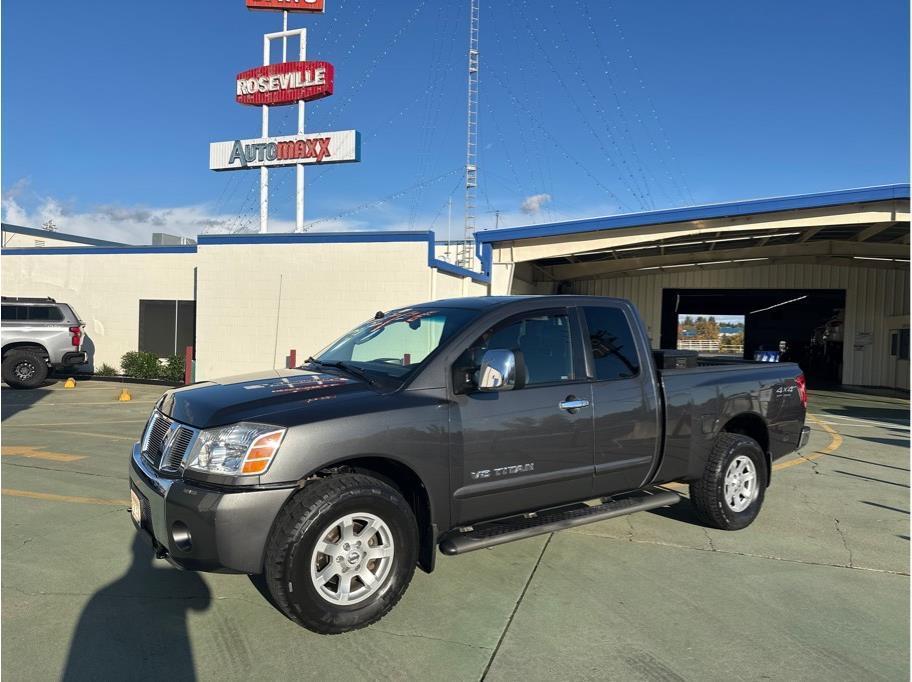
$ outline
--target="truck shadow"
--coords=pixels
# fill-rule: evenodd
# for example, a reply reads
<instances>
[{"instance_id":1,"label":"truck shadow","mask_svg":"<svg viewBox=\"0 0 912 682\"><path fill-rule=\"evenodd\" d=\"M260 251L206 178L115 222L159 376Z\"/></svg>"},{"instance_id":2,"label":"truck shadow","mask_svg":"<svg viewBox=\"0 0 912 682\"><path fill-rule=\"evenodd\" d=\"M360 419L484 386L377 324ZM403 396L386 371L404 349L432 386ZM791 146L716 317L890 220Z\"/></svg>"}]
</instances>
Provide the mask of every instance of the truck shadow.
<instances>
[{"instance_id":1,"label":"truck shadow","mask_svg":"<svg viewBox=\"0 0 912 682\"><path fill-rule=\"evenodd\" d=\"M102 679L120 680L157 678L179 680L195 680L196 674L187 625L187 614L191 611L204 611L211 605L211 596L207 585L197 573L153 567L153 553L151 547L137 534L132 545L132 562L126 573L94 594L83 609L71 641L67 661L61 679L68 681Z\"/></svg>"},{"instance_id":2,"label":"truck shadow","mask_svg":"<svg viewBox=\"0 0 912 682\"><path fill-rule=\"evenodd\" d=\"M706 525L698 516L693 506L687 498L683 498L681 501L668 507L662 507L646 511L647 513L654 514L678 522L682 522L703 527Z\"/></svg>"},{"instance_id":3,"label":"truck shadow","mask_svg":"<svg viewBox=\"0 0 912 682\"><path fill-rule=\"evenodd\" d=\"M51 396L52 392L47 389L59 382L56 378L49 378L40 386L33 389L13 389L3 383L0 392L0 420L5 421L11 417L32 407L45 398Z\"/></svg>"}]
</instances>

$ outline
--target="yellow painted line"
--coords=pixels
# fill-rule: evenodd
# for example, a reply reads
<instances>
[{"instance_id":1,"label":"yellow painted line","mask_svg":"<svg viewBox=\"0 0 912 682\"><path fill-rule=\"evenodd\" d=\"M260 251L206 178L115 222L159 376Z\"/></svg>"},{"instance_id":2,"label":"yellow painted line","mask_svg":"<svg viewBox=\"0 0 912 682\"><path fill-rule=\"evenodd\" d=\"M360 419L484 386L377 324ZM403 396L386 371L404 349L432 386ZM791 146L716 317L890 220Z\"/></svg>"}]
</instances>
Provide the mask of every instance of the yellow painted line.
<instances>
[{"instance_id":1,"label":"yellow painted line","mask_svg":"<svg viewBox=\"0 0 912 682\"><path fill-rule=\"evenodd\" d=\"M831 436L830 443L822 449L808 455L804 455L788 460L778 462L772 466L774 471L780 470L800 464L804 462L816 460L836 450L843 444L844 440L842 436L833 428L820 420L812 414L807 414L808 419L818 425Z\"/></svg>"},{"instance_id":2,"label":"yellow painted line","mask_svg":"<svg viewBox=\"0 0 912 682\"><path fill-rule=\"evenodd\" d=\"M120 500L89 497L71 496L51 494L5 488L2 488L2 494L16 497L20 497L50 501L75 503L99 505L110 506L120 506L129 507L131 502L124 500Z\"/></svg>"},{"instance_id":3,"label":"yellow painted line","mask_svg":"<svg viewBox=\"0 0 912 682\"><path fill-rule=\"evenodd\" d=\"M61 433L93 437L127 441L131 442L135 442L139 440L138 436L121 436L109 434L103 434L70 430L66 429L55 429L55 433ZM20 426L20 428L29 429L36 429L45 431L47 427L35 426Z\"/></svg>"},{"instance_id":4,"label":"yellow painted line","mask_svg":"<svg viewBox=\"0 0 912 682\"><path fill-rule=\"evenodd\" d=\"M54 452L45 451L39 448L24 446L4 446L0 452L5 457L10 456L40 459L58 462L71 462L81 460L87 457Z\"/></svg>"},{"instance_id":5,"label":"yellow painted line","mask_svg":"<svg viewBox=\"0 0 912 682\"><path fill-rule=\"evenodd\" d=\"M85 420L75 422L49 423L43 423L3 424L3 429L14 428L47 427L74 426L81 426L86 424ZM115 420L101 421L92 421L92 425L107 424L144 423L148 420L143 418L141 419Z\"/></svg>"},{"instance_id":6,"label":"yellow painted line","mask_svg":"<svg viewBox=\"0 0 912 682\"><path fill-rule=\"evenodd\" d=\"M814 415L808 414L808 419L821 426L831 437L830 443L822 450L816 451L808 455L804 455L788 460L778 462L773 465L773 470L776 471L787 468L806 462L818 459L836 450L843 444L844 440L837 431L815 417ZM681 490L687 487L684 483L667 483L660 486L663 488Z\"/></svg>"}]
</instances>

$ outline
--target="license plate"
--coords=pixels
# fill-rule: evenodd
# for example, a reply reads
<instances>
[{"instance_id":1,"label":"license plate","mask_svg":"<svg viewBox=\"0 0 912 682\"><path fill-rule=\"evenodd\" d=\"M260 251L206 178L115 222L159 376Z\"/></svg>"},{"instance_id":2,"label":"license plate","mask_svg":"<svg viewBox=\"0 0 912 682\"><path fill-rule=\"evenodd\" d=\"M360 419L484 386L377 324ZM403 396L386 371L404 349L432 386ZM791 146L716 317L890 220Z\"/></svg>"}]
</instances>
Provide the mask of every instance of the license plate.
<instances>
[{"instance_id":1,"label":"license plate","mask_svg":"<svg viewBox=\"0 0 912 682\"><path fill-rule=\"evenodd\" d=\"M130 493L131 495L131 514L133 519L136 524L140 524L142 515L140 500L136 492L131 489Z\"/></svg>"}]
</instances>

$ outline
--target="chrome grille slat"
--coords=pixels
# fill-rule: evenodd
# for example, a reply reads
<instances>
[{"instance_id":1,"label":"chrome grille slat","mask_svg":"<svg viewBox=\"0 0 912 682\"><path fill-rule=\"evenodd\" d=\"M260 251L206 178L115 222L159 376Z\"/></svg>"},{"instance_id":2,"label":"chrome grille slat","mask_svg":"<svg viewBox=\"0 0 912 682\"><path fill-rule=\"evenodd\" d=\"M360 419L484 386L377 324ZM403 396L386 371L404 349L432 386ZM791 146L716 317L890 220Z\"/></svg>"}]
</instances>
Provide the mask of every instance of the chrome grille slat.
<instances>
[{"instance_id":1,"label":"chrome grille slat","mask_svg":"<svg viewBox=\"0 0 912 682\"><path fill-rule=\"evenodd\" d=\"M169 473L178 473L185 457L198 432L196 429L180 424L156 411L155 411L149 421L142 444L142 455L157 470Z\"/></svg>"},{"instance_id":2,"label":"chrome grille slat","mask_svg":"<svg viewBox=\"0 0 912 682\"><path fill-rule=\"evenodd\" d=\"M167 454L162 457L161 469L166 470L175 471L179 470L185 455L195 435L195 431L187 427L179 426L172 438L167 449Z\"/></svg>"}]
</instances>

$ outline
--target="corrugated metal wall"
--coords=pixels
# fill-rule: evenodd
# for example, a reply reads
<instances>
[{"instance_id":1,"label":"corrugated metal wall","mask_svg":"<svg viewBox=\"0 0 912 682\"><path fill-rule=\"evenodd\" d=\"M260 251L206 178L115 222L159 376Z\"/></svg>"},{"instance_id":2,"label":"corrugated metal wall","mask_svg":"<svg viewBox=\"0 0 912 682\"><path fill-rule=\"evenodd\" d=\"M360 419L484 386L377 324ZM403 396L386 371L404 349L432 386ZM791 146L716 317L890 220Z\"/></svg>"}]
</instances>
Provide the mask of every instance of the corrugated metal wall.
<instances>
[{"instance_id":1,"label":"corrugated metal wall","mask_svg":"<svg viewBox=\"0 0 912 682\"><path fill-rule=\"evenodd\" d=\"M779 265L732 268L688 268L670 272L574 282L574 291L581 294L615 296L630 299L637 305L656 344L660 333L662 293L663 288L709 288L846 289L846 307L843 379L844 384L867 386L909 387L909 363L896 360L890 353L890 329L909 327L909 271L858 267L803 264L783 264ZM853 350L853 342L857 332L872 332L874 342L862 350ZM905 322L886 319L905 315Z\"/></svg>"}]
</instances>

